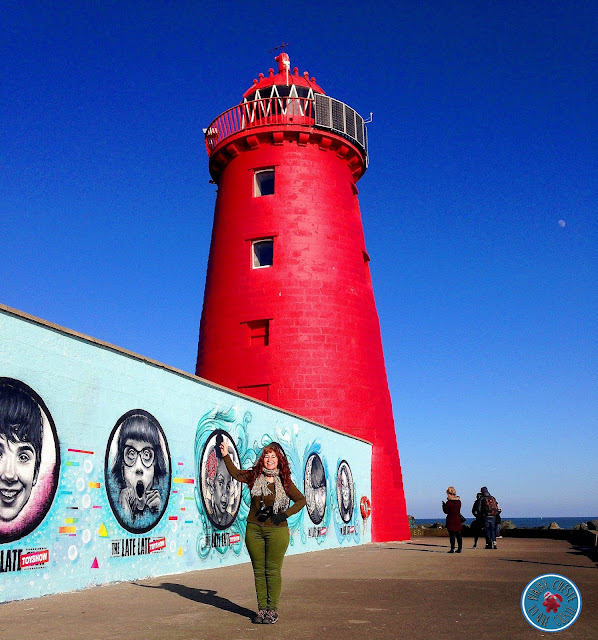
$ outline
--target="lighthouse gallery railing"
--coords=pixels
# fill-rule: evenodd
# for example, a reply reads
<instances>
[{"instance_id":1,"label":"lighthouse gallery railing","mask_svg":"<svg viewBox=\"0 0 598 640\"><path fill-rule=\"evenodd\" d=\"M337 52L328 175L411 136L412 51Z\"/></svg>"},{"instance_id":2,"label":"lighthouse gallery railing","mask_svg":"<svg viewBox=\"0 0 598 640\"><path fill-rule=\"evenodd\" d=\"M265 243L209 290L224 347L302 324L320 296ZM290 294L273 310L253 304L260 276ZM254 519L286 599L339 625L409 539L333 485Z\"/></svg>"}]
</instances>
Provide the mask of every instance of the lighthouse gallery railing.
<instances>
[{"instance_id":1,"label":"lighthouse gallery railing","mask_svg":"<svg viewBox=\"0 0 598 640\"><path fill-rule=\"evenodd\" d=\"M307 98L281 97L260 98L242 103L222 113L204 131L208 156L224 140L240 131L255 127L278 125L289 125L312 126L332 131L348 139L362 151L367 166L368 161L367 150L367 132L364 120L357 112L347 105L328 96L316 94L315 99Z\"/></svg>"}]
</instances>

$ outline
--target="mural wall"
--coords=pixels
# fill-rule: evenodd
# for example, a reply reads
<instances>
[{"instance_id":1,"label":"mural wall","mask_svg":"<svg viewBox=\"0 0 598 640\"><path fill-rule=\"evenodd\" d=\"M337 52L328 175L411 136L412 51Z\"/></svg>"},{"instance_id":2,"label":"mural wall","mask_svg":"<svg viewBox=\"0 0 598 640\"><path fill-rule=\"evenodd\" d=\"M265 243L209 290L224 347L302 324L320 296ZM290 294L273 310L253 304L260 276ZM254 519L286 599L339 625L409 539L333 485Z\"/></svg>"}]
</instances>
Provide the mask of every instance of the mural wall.
<instances>
[{"instance_id":1,"label":"mural wall","mask_svg":"<svg viewBox=\"0 0 598 640\"><path fill-rule=\"evenodd\" d=\"M225 438L236 467L251 468L266 443L279 441L290 462L293 480L306 495L307 507L288 519L291 536L288 554L369 542L371 445L227 391L199 379L0 306L0 574L0 602L33 597L106 583L215 567L250 561L243 540L249 505L249 490L230 476L222 460L219 445Z\"/></svg>"}]
</instances>

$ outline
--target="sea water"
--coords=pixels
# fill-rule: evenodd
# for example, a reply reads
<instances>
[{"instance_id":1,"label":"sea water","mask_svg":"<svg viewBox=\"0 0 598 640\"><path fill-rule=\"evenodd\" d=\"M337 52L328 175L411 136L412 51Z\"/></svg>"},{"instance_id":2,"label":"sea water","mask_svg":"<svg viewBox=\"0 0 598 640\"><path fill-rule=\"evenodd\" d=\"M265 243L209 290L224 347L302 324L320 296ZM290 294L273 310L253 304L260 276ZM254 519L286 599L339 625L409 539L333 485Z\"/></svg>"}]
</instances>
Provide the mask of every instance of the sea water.
<instances>
[{"instance_id":1,"label":"sea water","mask_svg":"<svg viewBox=\"0 0 598 640\"><path fill-rule=\"evenodd\" d=\"M500 513L502 521L509 520L518 528L525 528L546 527L555 521L561 529L573 529L575 525L598 519L598 516L561 517L557 516L531 517L510 517L504 513ZM445 520L445 515L440 515L439 517L422 519L418 517L415 521L417 525L432 524L438 522L444 524ZM466 524L471 524L474 518L463 514L467 519Z\"/></svg>"}]
</instances>

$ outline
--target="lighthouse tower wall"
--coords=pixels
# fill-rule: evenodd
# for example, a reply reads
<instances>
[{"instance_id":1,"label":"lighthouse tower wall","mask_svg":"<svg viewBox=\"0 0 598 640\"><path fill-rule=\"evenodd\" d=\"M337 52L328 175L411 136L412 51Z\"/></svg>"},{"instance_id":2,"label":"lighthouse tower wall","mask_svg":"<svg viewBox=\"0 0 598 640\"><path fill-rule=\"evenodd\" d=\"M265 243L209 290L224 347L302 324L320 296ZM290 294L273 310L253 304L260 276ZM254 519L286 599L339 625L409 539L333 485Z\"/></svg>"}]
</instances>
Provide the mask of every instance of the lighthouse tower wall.
<instances>
[{"instance_id":1,"label":"lighthouse tower wall","mask_svg":"<svg viewBox=\"0 0 598 640\"><path fill-rule=\"evenodd\" d=\"M381 356L380 336L355 185L348 164L332 151L320 149L317 139L300 148L292 139L277 147L267 143L237 156L225 167L219 184L205 293L197 371L209 379L235 389L261 385L268 385L267 400L274 404L295 399L291 410L301 412L309 407L316 419L326 423L331 419L346 423L345 417L351 414L351 398L339 398L331 405L329 394L303 394L305 386L345 388L347 378L361 379L364 391L354 390L363 395L370 384L377 386L376 374L385 380L384 370L374 371L384 361L371 355L372 348ZM256 170L264 166L273 167L275 177L275 193L268 196L254 197L254 177ZM252 243L263 238L273 238L273 264L269 267L253 268ZM268 320L269 344L251 342L247 322Z\"/></svg>"},{"instance_id":2,"label":"lighthouse tower wall","mask_svg":"<svg viewBox=\"0 0 598 640\"><path fill-rule=\"evenodd\" d=\"M5 424L8 412L14 420L14 405L31 406L41 419L41 443L27 449L40 463L35 483L24 481L23 499L11 496L7 486L6 447L0 459L0 478L3 494L0 504L0 569L3 601L25 599L103 584L249 562L244 537L249 500L248 489L233 481L229 492L217 494L215 475L219 465L214 447L219 436L230 438L234 462L245 468L252 466L264 444L278 440L287 455L294 482L308 497L307 507L289 519L292 553L357 545L371 541L371 519L362 517L361 498L370 499L371 445L156 362L0 305L0 423ZM151 474L138 503L132 504L138 488L128 486L128 468ZM322 472L315 487L310 471L317 467ZM119 453L122 447L133 446L129 459ZM135 432L135 442L126 441Z\"/></svg>"}]
</instances>

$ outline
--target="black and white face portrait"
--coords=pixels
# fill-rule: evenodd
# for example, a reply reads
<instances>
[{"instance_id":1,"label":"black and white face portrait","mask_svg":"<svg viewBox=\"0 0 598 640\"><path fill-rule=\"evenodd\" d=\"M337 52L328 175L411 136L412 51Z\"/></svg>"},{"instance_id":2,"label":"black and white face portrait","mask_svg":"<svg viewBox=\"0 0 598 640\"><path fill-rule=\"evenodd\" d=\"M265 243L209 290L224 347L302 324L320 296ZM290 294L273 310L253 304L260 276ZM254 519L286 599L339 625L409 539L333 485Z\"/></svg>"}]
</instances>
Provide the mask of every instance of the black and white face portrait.
<instances>
[{"instance_id":1,"label":"black and white face portrait","mask_svg":"<svg viewBox=\"0 0 598 640\"><path fill-rule=\"evenodd\" d=\"M306 501L306 507L311 521L315 524L321 523L325 515L327 496L327 487L324 467L320 456L316 453L312 453L307 460L305 468L305 480L304 485Z\"/></svg>"},{"instance_id":2,"label":"black and white face portrait","mask_svg":"<svg viewBox=\"0 0 598 640\"><path fill-rule=\"evenodd\" d=\"M346 461L342 461L338 467L336 484L337 492L337 501L341 518L345 523L349 522L353 514L354 502L354 487L351 469L349 465Z\"/></svg>"},{"instance_id":3,"label":"black and white face portrait","mask_svg":"<svg viewBox=\"0 0 598 640\"><path fill-rule=\"evenodd\" d=\"M110 505L119 523L127 530L133 533L141 533L149 531L158 523L166 508L170 491L171 469L169 449L163 431L157 420L148 412L141 410L132 410L121 417L112 431L107 447L105 468L106 484Z\"/></svg>"},{"instance_id":4,"label":"black and white face portrait","mask_svg":"<svg viewBox=\"0 0 598 640\"><path fill-rule=\"evenodd\" d=\"M32 532L43 520L50 508L57 488L60 463L60 451L55 427L51 416L42 399L26 383L10 378L0 378L0 544L16 540Z\"/></svg>"},{"instance_id":5,"label":"black and white face portrait","mask_svg":"<svg viewBox=\"0 0 598 640\"><path fill-rule=\"evenodd\" d=\"M226 468L220 449L220 445L223 441L227 441L229 455L236 467L240 468L239 454L229 434L222 430L216 430L209 438L204 448L201 458L199 472L202 499L209 520L216 529L226 529L234 522L240 507L242 487L240 483L231 476Z\"/></svg>"}]
</instances>

